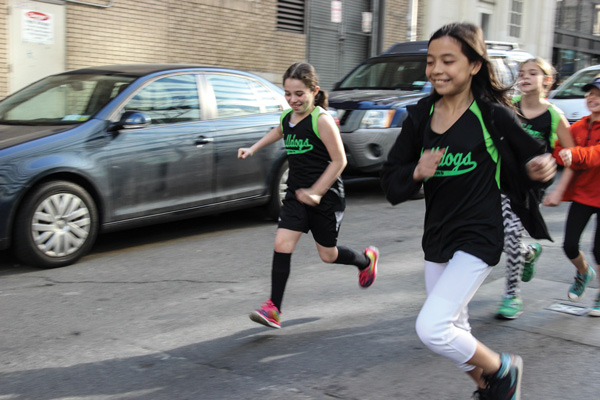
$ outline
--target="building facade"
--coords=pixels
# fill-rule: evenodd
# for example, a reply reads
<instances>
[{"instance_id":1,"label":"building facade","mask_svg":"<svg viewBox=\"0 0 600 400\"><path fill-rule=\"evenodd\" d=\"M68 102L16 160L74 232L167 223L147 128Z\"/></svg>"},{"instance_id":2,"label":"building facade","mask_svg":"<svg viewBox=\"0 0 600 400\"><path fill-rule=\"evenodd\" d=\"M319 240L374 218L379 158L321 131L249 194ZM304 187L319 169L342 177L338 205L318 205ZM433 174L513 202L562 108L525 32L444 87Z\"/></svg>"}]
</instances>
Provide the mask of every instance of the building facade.
<instances>
[{"instance_id":1,"label":"building facade","mask_svg":"<svg viewBox=\"0 0 600 400\"><path fill-rule=\"evenodd\" d=\"M557 6L554 36L553 62L563 79L571 75L578 70L591 65L600 64L600 0L557 0Z\"/></svg>"},{"instance_id":2,"label":"building facade","mask_svg":"<svg viewBox=\"0 0 600 400\"><path fill-rule=\"evenodd\" d=\"M425 39L439 27L447 23L458 21L464 21L473 23L482 27L487 40L516 43L523 50L537 56L550 60L552 56L553 33L556 4L556 0L457 0L453 1L443 0L431 0L423 2L422 19L423 29L422 38Z\"/></svg>"},{"instance_id":3,"label":"building facade","mask_svg":"<svg viewBox=\"0 0 600 400\"><path fill-rule=\"evenodd\" d=\"M408 40L410 36L408 13L418 9L418 0L346 0L342 1L320 0L8 0L0 9L0 98L48 74L97 65L129 63L186 63L237 68L257 73L278 84L285 69L296 60L312 62L321 76L322 86L328 89L360 61L395 42Z\"/></svg>"},{"instance_id":4,"label":"building facade","mask_svg":"<svg viewBox=\"0 0 600 400\"><path fill-rule=\"evenodd\" d=\"M0 12L0 98L46 75L72 69L97 65L128 63L189 63L237 68L257 73L278 84L285 69L294 61L308 61L316 67L326 91L362 60L383 51L396 42L428 39L432 32L448 22L466 21L481 25L488 40L517 43L523 50L553 61L562 75L568 75L584 66L597 63L600 50L599 0L258 0L5 0Z\"/></svg>"}]
</instances>

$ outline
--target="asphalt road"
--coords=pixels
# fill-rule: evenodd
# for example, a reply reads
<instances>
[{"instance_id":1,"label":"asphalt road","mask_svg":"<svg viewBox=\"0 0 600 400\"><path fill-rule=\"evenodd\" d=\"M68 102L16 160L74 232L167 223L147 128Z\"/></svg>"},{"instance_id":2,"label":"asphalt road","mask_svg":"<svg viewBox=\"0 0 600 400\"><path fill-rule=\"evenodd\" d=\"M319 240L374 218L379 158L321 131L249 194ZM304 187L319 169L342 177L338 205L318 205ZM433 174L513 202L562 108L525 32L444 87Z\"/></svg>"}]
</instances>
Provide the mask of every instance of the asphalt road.
<instances>
[{"instance_id":1,"label":"asphalt road","mask_svg":"<svg viewBox=\"0 0 600 400\"><path fill-rule=\"evenodd\" d=\"M386 203L376 181L364 180L347 184L348 206L338 243L362 249L371 243L381 250L378 279L370 289L361 290L354 267L324 264L319 259L311 237L304 235L292 259L292 271L283 307L281 331L266 328L249 321L247 314L268 297L275 223L261 219L254 211L244 211L110 234L101 236L92 253L73 266L44 271L17 265L7 252L0 253L0 400L27 399L151 399L164 400L193 399L469 399L474 385L450 362L424 348L414 333L414 321L425 296L422 273L423 263L420 243L424 205L421 199L393 207ZM524 359L523 400L597 399L600 388L600 319L567 313L583 309L562 306L574 272L561 251L562 232L567 205L552 209L542 209L556 242L545 242L535 279L522 285L525 313L515 321L500 321L493 317L505 285L503 259L488 278L469 307L474 335L494 350L519 353ZM589 258L593 222L583 238L583 249ZM595 283L580 305L589 306L599 284Z\"/></svg>"}]
</instances>

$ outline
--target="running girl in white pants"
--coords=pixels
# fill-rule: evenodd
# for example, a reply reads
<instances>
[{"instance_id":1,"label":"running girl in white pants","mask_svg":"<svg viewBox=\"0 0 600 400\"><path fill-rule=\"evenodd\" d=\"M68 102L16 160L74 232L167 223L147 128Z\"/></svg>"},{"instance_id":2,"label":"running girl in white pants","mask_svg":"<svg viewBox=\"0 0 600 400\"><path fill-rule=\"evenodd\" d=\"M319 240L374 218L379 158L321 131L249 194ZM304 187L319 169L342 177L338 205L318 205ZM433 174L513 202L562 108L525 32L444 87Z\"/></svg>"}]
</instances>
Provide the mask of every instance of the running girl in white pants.
<instances>
[{"instance_id":1,"label":"running girl in white pants","mask_svg":"<svg viewBox=\"0 0 600 400\"><path fill-rule=\"evenodd\" d=\"M434 89L433 93L408 110L409 114L403 124L402 131L390 152L382 173L382 185L389 201L394 204L407 200L424 184L426 212L422 244L425 255L425 273L428 296L418 316L416 326L419 337L428 348L450 359L473 378L479 387L475 395L486 399L520 399L522 361L519 356L495 353L472 336L468 318L468 304L494 265L498 263L503 249L503 231L500 193L519 194L536 186L535 181L548 181L555 175L556 165L550 155L545 155L543 146L524 131L494 73L490 63L481 29L471 24L456 23L444 26L432 35L428 47L426 74ZM537 207L527 207L518 201L526 196L514 196L513 208L520 218L533 237L550 237Z\"/></svg>"}]
</instances>

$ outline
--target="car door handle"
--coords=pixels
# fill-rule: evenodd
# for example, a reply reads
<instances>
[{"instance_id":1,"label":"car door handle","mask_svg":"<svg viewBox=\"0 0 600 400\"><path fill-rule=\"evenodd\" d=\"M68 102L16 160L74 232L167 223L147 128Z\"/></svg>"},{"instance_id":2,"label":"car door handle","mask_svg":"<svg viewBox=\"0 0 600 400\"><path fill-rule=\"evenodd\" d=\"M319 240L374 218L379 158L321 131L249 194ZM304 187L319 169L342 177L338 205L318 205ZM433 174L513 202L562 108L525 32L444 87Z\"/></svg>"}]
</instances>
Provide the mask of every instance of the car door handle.
<instances>
[{"instance_id":1,"label":"car door handle","mask_svg":"<svg viewBox=\"0 0 600 400\"><path fill-rule=\"evenodd\" d=\"M195 142L197 148L198 147L202 147L206 144L212 143L214 140L214 138L210 138L201 136L197 138Z\"/></svg>"}]
</instances>

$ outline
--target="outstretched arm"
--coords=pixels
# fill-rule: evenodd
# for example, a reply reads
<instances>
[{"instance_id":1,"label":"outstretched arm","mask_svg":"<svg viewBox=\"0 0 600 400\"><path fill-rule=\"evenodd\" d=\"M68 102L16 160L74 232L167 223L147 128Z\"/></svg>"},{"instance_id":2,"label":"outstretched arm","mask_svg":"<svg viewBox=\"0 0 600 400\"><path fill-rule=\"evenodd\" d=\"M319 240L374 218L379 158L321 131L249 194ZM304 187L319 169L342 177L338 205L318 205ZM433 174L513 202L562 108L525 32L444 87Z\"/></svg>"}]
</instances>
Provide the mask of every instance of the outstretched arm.
<instances>
[{"instance_id":1,"label":"outstretched arm","mask_svg":"<svg viewBox=\"0 0 600 400\"><path fill-rule=\"evenodd\" d=\"M249 148L238 148L238 158L244 159L252 155L260 149L278 141L278 140L282 139L283 135L280 125L278 125L272 129L262 138Z\"/></svg>"}]
</instances>

